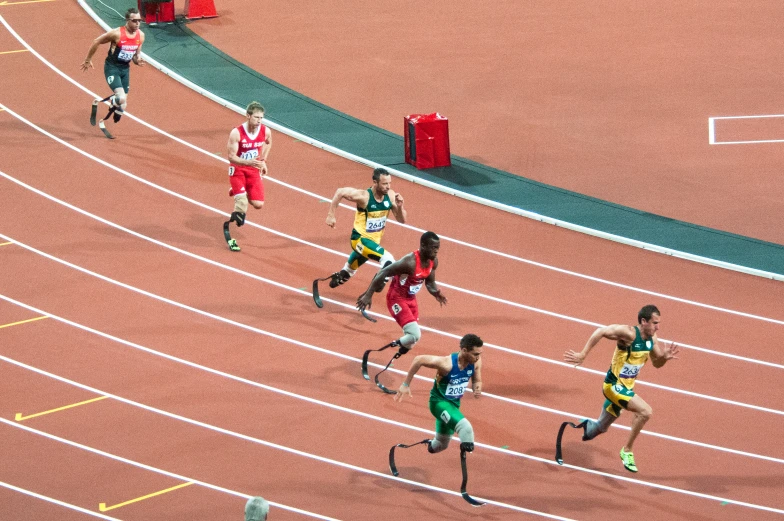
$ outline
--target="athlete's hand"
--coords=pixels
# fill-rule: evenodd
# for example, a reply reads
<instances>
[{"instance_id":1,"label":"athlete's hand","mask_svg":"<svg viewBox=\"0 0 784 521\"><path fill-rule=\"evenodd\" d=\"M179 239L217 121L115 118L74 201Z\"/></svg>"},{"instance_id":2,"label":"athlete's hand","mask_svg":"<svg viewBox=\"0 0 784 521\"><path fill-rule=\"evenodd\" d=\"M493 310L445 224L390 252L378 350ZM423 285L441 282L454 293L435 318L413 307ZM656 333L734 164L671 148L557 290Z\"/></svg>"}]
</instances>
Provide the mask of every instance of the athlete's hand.
<instances>
[{"instance_id":1,"label":"athlete's hand","mask_svg":"<svg viewBox=\"0 0 784 521\"><path fill-rule=\"evenodd\" d=\"M372 293L369 295L367 291L361 295L357 298L356 308L361 312L367 309L370 309L372 305Z\"/></svg>"},{"instance_id":2,"label":"athlete's hand","mask_svg":"<svg viewBox=\"0 0 784 521\"><path fill-rule=\"evenodd\" d=\"M326 224L333 229L336 223L336 219L334 215L334 214L329 213L326 219Z\"/></svg>"},{"instance_id":3,"label":"athlete's hand","mask_svg":"<svg viewBox=\"0 0 784 521\"><path fill-rule=\"evenodd\" d=\"M399 193L395 193L395 205L399 207L402 207L404 203L404 200L401 194Z\"/></svg>"},{"instance_id":4,"label":"athlete's hand","mask_svg":"<svg viewBox=\"0 0 784 521\"><path fill-rule=\"evenodd\" d=\"M582 364L585 358L582 352L576 352L572 350L567 350L564 355L564 360L568 363L575 364L573 365L578 366Z\"/></svg>"},{"instance_id":5,"label":"athlete's hand","mask_svg":"<svg viewBox=\"0 0 784 521\"><path fill-rule=\"evenodd\" d=\"M402 382L393 399L395 401L402 402L404 396L407 395L410 397L412 396L410 389L410 386Z\"/></svg>"},{"instance_id":6,"label":"athlete's hand","mask_svg":"<svg viewBox=\"0 0 784 521\"><path fill-rule=\"evenodd\" d=\"M678 359L677 353L678 355L680 348L676 343L672 342L668 345L663 345L663 357L665 360Z\"/></svg>"},{"instance_id":7,"label":"athlete's hand","mask_svg":"<svg viewBox=\"0 0 784 521\"><path fill-rule=\"evenodd\" d=\"M437 292L439 293L434 294L434 296L441 306L446 305L448 301L446 297L442 295L440 291Z\"/></svg>"},{"instance_id":8,"label":"athlete's hand","mask_svg":"<svg viewBox=\"0 0 784 521\"><path fill-rule=\"evenodd\" d=\"M250 166L257 168L261 173L262 177L266 172L266 165L264 161L257 159L252 159L250 162Z\"/></svg>"},{"instance_id":9,"label":"athlete's hand","mask_svg":"<svg viewBox=\"0 0 784 521\"><path fill-rule=\"evenodd\" d=\"M91 60L85 60L80 66L82 70L86 72L87 71L91 68L94 68L93 64Z\"/></svg>"},{"instance_id":10,"label":"athlete's hand","mask_svg":"<svg viewBox=\"0 0 784 521\"><path fill-rule=\"evenodd\" d=\"M132 59L133 63L138 66L144 66L146 62L144 61L142 57L138 55L134 55L134 57Z\"/></svg>"},{"instance_id":11,"label":"athlete's hand","mask_svg":"<svg viewBox=\"0 0 784 521\"><path fill-rule=\"evenodd\" d=\"M482 394L482 392L481 387L478 386L473 388L473 394L475 399L479 398Z\"/></svg>"}]
</instances>

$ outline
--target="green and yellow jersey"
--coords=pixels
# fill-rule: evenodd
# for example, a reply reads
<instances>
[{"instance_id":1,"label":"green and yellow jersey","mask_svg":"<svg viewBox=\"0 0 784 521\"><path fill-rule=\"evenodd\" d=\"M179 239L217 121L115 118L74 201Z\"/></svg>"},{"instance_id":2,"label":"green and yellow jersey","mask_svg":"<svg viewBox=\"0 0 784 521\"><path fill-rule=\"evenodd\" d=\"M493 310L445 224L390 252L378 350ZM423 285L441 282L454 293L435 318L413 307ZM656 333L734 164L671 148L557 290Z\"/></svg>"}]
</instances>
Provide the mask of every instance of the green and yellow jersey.
<instances>
[{"instance_id":1,"label":"green and yellow jersey","mask_svg":"<svg viewBox=\"0 0 784 521\"><path fill-rule=\"evenodd\" d=\"M629 389L633 388L637 377L640 371L649 358L653 345L653 339L643 340L640 333L639 327L635 327L635 338L629 346L625 346L617 345L612 360L610 368L607 373L604 382L613 385L619 382Z\"/></svg>"},{"instance_id":2,"label":"green and yellow jersey","mask_svg":"<svg viewBox=\"0 0 784 521\"><path fill-rule=\"evenodd\" d=\"M369 196L369 200L366 208L358 208L355 217L352 234L352 240L361 237L367 238L379 244L383 235L387 218L392 206L389 196L386 193L381 201L376 201L372 188L368 188Z\"/></svg>"}]
</instances>

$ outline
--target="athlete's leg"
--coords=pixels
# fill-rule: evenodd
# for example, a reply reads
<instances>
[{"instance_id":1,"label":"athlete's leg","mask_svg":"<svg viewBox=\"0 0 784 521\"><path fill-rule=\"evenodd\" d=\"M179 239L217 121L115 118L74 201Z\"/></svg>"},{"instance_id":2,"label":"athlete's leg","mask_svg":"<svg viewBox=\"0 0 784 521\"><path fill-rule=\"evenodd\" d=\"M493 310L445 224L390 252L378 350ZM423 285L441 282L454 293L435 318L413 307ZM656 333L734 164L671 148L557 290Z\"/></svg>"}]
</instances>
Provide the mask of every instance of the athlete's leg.
<instances>
[{"instance_id":1,"label":"athlete's leg","mask_svg":"<svg viewBox=\"0 0 784 521\"><path fill-rule=\"evenodd\" d=\"M462 418L455 426L455 432L458 436L461 442L461 448L471 453L474 449L474 432L471 424L466 418Z\"/></svg>"},{"instance_id":2,"label":"athlete's leg","mask_svg":"<svg viewBox=\"0 0 784 521\"><path fill-rule=\"evenodd\" d=\"M232 215L232 220L237 222L238 226L244 225L244 220L248 207L248 196L244 193L234 197L234 212ZM238 222L238 220L234 218L234 213L242 214L242 222Z\"/></svg>"},{"instance_id":3,"label":"athlete's leg","mask_svg":"<svg viewBox=\"0 0 784 521\"><path fill-rule=\"evenodd\" d=\"M437 453L445 450L448 446L451 440L451 436L446 434L437 433L434 439L431 440L427 448L429 453Z\"/></svg>"},{"instance_id":4,"label":"athlete's leg","mask_svg":"<svg viewBox=\"0 0 784 521\"><path fill-rule=\"evenodd\" d=\"M127 95L123 86L114 89L114 93L109 100L111 104L110 112L113 112L117 115L121 116L127 106Z\"/></svg>"},{"instance_id":5,"label":"athlete's leg","mask_svg":"<svg viewBox=\"0 0 784 521\"><path fill-rule=\"evenodd\" d=\"M452 435L460 428L459 436L462 443L473 443L473 430L470 424L465 418L457 406L446 400L429 402L429 407L431 414L436 418L436 437L430 443L427 450L432 453L440 452L447 448Z\"/></svg>"},{"instance_id":6,"label":"athlete's leg","mask_svg":"<svg viewBox=\"0 0 784 521\"><path fill-rule=\"evenodd\" d=\"M421 330L416 320L403 325L403 334L398 341L401 347L400 350L401 354L407 353L421 337Z\"/></svg>"},{"instance_id":7,"label":"athlete's leg","mask_svg":"<svg viewBox=\"0 0 784 521\"><path fill-rule=\"evenodd\" d=\"M587 441L593 439L601 434L605 433L618 417L618 415L614 415L604 408L597 421L589 420L585 428L585 433L582 441Z\"/></svg>"},{"instance_id":8,"label":"athlete's leg","mask_svg":"<svg viewBox=\"0 0 784 521\"><path fill-rule=\"evenodd\" d=\"M623 449L626 452L632 452L633 444L643 427L652 416L652 409L639 395L635 395L628 403L627 410L635 414L631 427L631 431L627 443Z\"/></svg>"}]
</instances>

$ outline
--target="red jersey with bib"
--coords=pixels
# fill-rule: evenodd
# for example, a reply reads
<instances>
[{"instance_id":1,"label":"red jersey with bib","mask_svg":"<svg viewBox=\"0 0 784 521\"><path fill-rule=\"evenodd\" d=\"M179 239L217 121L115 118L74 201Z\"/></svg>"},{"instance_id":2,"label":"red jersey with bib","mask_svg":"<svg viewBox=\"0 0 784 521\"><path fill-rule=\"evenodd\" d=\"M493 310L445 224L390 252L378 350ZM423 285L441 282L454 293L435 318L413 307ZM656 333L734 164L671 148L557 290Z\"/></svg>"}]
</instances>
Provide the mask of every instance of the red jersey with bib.
<instances>
[{"instance_id":1,"label":"red jersey with bib","mask_svg":"<svg viewBox=\"0 0 784 521\"><path fill-rule=\"evenodd\" d=\"M421 289L432 270L433 264L432 260L427 268L423 268L418 250L413 252L416 264L414 274L395 275L392 280L386 297L387 305L389 311L392 316L401 327L411 322L418 321L419 316L416 295Z\"/></svg>"},{"instance_id":2,"label":"red jersey with bib","mask_svg":"<svg viewBox=\"0 0 784 521\"><path fill-rule=\"evenodd\" d=\"M137 50L141 44L141 32L137 30L133 38L128 36L125 25L120 28L120 41L114 46L110 46L109 53L107 59L118 66L127 68L132 60Z\"/></svg>"},{"instance_id":3,"label":"red jersey with bib","mask_svg":"<svg viewBox=\"0 0 784 521\"><path fill-rule=\"evenodd\" d=\"M264 201L264 189L259 169L251 166L241 165L230 162L229 173L231 186L230 195L237 196L247 193L248 199L256 201ZM236 127L240 135L240 141L238 145L237 156L243 159L250 160L260 158L262 147L266 140L267 127L261 124L255 135L251 135L247 132L245 124Z\"/></svg>"}]
</instances>

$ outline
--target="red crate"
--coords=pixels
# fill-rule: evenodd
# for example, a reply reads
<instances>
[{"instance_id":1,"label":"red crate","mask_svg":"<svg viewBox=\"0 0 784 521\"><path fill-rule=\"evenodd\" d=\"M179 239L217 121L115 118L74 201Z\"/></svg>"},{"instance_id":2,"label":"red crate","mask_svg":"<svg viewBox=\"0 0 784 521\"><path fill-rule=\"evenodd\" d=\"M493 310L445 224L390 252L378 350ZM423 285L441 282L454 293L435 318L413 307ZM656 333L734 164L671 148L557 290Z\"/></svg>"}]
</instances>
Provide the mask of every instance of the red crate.
<instances>
[{"instance_id":1,"label":"red crate","mask_svg":"<svg viewBox=\"0 0 784 521\"><path fill-rule=\"evenodd\" d=\"M451 162L448 126L448 119L437 113L430 114L419 114L409 115L404 118L405 161L419 169L450 166Z\"/></svg>"}]
</instances>

